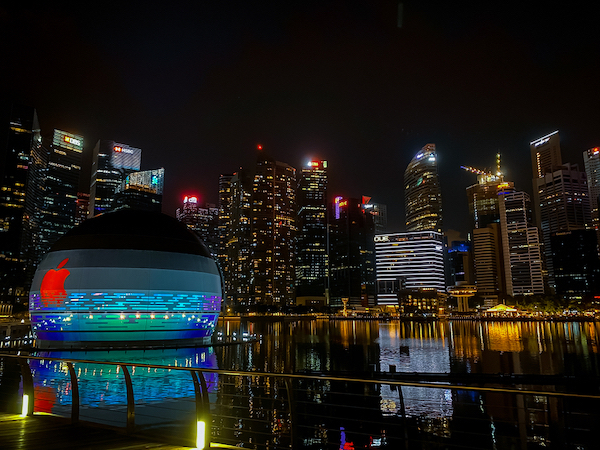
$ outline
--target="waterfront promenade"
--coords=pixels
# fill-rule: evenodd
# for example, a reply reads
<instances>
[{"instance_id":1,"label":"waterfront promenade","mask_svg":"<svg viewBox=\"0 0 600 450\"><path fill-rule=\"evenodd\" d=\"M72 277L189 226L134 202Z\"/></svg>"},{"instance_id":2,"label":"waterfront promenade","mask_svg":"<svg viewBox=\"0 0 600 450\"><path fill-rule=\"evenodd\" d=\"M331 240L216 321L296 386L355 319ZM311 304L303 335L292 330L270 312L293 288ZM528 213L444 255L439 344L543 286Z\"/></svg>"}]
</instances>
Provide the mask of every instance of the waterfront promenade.
<instances>
[{"instance_id":1,"label":"waterfront promenade","mask_svg":"<svg viewBox=\"0 0 600 450\"><path fill-rule=\"evenodd\" d=\"M23 450L59 450L80 449L99 450L103 449L126 450L158 449L163 450L186 449L191 448L160 443L137 436L130 436L119 430L90 423L72 425L70 419L47 414L37 414L33 416L23 417L19 415L0 413L0 447L4 450L18 449Z\"/></svg>"}]
</instances>

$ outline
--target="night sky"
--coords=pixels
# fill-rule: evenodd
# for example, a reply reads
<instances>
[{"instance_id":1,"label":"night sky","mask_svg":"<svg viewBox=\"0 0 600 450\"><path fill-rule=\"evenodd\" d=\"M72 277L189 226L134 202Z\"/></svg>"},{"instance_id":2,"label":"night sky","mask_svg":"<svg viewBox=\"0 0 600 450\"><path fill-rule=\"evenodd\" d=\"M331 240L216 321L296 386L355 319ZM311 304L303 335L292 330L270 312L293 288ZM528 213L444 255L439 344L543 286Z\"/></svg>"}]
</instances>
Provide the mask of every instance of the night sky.
<instances>
[{"instance_id":1,"label":"night sky","mask_svg":"<svg viewBox=\"0 0 600 450\"><path fill-rule=\"evenodd\" d=\"M312 157L329 160L330 196L370 197L388 205L389 231L403 231L404 212L403 172L411 158L428 142L437 144L446 228L467 232L469 222L465 188L477 180L459 166L493 167L496 151L502 152L505 176L519 189L531 192L529 141L559 129L564 161L582 164L582 151L600 144L600 77L599 12L598 6L549 8L549 2L538 8L510 2L484 2L468 7L460 2L404 1L400 28L397 1L315 1L262 3L217 1L184 6L176 2L149 2L112 8L104 3L94 8L83 2L75 9L53 6L0 6L0 36L1 98L36 106L43 132L57 128L85 136L88 158L97 139L110 139L142 148L142 169L165 167L164 212L173 216L183 194L199 194L202 201L217 202L218 175L253 165L257 143L277 159L299 168Z\"/></svg>"}]
</instances>

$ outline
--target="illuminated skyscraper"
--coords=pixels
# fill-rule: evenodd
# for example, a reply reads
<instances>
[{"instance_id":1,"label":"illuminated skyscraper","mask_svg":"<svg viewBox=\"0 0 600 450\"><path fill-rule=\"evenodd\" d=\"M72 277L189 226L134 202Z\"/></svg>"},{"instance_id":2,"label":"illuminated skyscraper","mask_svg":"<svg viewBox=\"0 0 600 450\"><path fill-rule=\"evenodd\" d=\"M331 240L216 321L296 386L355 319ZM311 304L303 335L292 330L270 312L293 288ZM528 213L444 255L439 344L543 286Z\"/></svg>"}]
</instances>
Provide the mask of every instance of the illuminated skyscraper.
<instances>
[{"instance_id":1,"label":"illuminated skyscraper","mask_svg":"<svg viewBox=\"0 0 600 450\"><path fill-rule=\"evenodd\" d=\"M302 169L297 192L298 214L297 252L296 273L296 297L326 297L326 289L328 257L327 252L327 161L311 161Z\"/></svg>"},{"instance_id":2,"label":"illuminated skyscraper","mask_svg":"<svg viewBox=\"0 0 600 450\"><path fill-rule=\"evenodd\" d=\"M532 215L529 195L524 192L508 192L499 195L499 199L504 266L504 271L506 275L506 290L510 296L520 295L544 294L544 284L542 268L542 252L538 228L532 225Z\"/></svg>"},{"instance_id":3,"label":"illuminated skyscraper","mask_svg":"<svg viewBox=\"0 0 600 450\"><path fill-rule=\"evenodd\" d=\"M83 150L83 137L58 130L54 130L52 141L47 151L43 152L46 159L43 171L43 197L38 228L39 238L35 251L37 263L50 247L57 240L74 226L75 222L82 154Z\"/></svg>"},{"instance_id":4,"label":"illuminated skyscraper","mask_svg":"<svg viewBox=\"0 0 600 450\"><path fill-rule=\"evenodd\" d=\"M560 139L558 131L554 132L530 142L530 147L533 177L533 195L535 219L536 225L541 228L540 193L539 183L544 183L544 181L537 181L544 179L547 173L551 173L562 166L562 162L560 146ZM544 244L549 245L544 239Z\"/></svg>"},{"instance_id":5,"label":"illuminated skyscraper","mask_svg":"<svg viewBox=\"0 0 600 450\"><path fill-rule=\"evenodd\" d=\"M504 192L508 192L514 190L514 182L505 182L500 169L500 154L497 154L497 167L495 172L476 169L471 167L461 166L464 169L472 173L477 174L477 179L478 183L467 188L467 195L470 213L472 221L472 228L485 228L489 223L500 223L499 199L498 195Z\"/></svg>"},{"instance_id":6,"label":"illuminated skyscraper","mask_svg":"<svg viewBox=\"0 0 600 450\"><path fill-rule=\"evenodd\" d=\"M398 305L398 292L405 290L416 290L423 289L441 292L445 291L444 257L443 238L440 233L433 231L423 231L421 232L397 233L376 235L374 239L375 243L377 282L377 300L379 305Z\"/></svg>"},{"instance_id":7,"label":"illuminated skyscraper","mask_svg":"<svg viewBox=\"0 0 600 450\"><path fill-rule=\"evenodd\" d=\"M162 206L162 199L164 184L164 168L137 172L133 172L127 175L115 193L113 204L113 209L127 207L138 210L161 212Z\"/></svg>"},{"instance_id":8,"label":"illuminated skyscraper","mask_svg":"<svg viewBox=\"0 0 600 450\"><path fill-rule=\"evenodd\" d=\"M184 196L182 207L177 209L176 213L176 217L179 221L184 223L197 234L214 257L218 257L219 239L218 216L219 211L216 205L208 203L204 205L200 204L197 197L193 196Z\"/></svg>"},{"instance_id":9,"label":"illuminated skyscraper","mask_svg":"<svg viewBox=\"0 0 600 450\"><path fill-rule=\"evenodd\" d=\"M595 147L583 152L584 166L587 178L591 213L592 225L596 231L597 236L600 237L600 215L599 211L600 195L600 147Z\"/></svg>"},{"instance_id":10,"label":"illuminated skyscraper","mask_svg":"<svg viewBox=\"0 0 600 450\"><path fill-rule=\"evenodd\" d=\"M365 209L359 199L345 199L341 197L335 197L330 214L329 255L330 305L340 307L346 298L350 306L372 306L375 302L375 272L374 223L370 209Z\"/></svg>"},{"instance_id":11,"label":"illuminated skyscraper","mask_svg":"<svg viewBox=\"0 0 600 450\"><path fill-rule=\"evenodd\" d=\"M294 246L296 235L296 169L284 163L275 160L263 154L259 154L253 181L251 226L252 234L252 294L254 303L280 308L292 305L294 301L295 265L295 255Z\"/></svg>"},{"instance_id":12,"label":"illuminated skyscraper","mask_svg":"<svg viewBox=\"0 0 600 450\"><path fill-rule=\"evenodd\" d=\"M550 286L554 287L553 251L551 238L552 234L557 233L585 229L591 226L591 218L589 196L585 172L580 171L577 165L572 165L567 163L552 172L546 173L544 177L535 179L534 182L539 200L538 209L539 213L538 226L540 227L544 245L545 258Z\"/></svg>"},{"instance_id":13,"label":"illuminated skyscraper","mask_svg":"<svg viewBox=\"0 0 600 450\"><path fill-rule=\"evenodd\" d=\"M496 223L490 223L487 227L481 228L477 228L473 230L473 250L474 258L475 278L477 289L477 294L483 298L485 307L490 307L498 304L499 296L505 293L505 282L504 263L502 255L501 235L500 224Z\"/></svg>"},{"instance_id":14,"label":"illuminated skyscraper","mask_svg":"<svg viewBox=\"0 0 600 450\"><path fill-rule=\"evenodd\" d=\"M554 132L530 142L530 147L533 176L534 179L544 177L546 173L552 172L556 168L561 166L562 162L560 146L560 139L558 131L554 131Z\"/></svg>"},{"instance_id":15,"label":"illuminated skyscraper","mask_svg":"<svg viewBox=\"0 0 600 450\"><path fill-rule=\"evenodd\" d=\"M221 256L220 261L224 279L225 291L224 295L227 308L231 308L236 311L244 312L252 304L251 287L253 273L251 256L252 244L251 219L252 215L252 197L253 177L248 171L241 169L232 175L221 175L219 182L219 220Z\"/></svg>"},{"instance_id":16,"label":"illuminated skyscraper","mask_svg":"<svg viewBox=\"0 0 600 450\"><path fill-rule=\"evenodd\" d=\"M22 247L24 239L25 222L27 221L26 204L28 197L26 191L32 148L39 140L39 129L36 112L33 108L12 104L3 111L2 118L2 131L0 138L0 300L11 300L25 296L25 263Z\"/></svg>"},{"instance_id":17,"label":"illuminated skyscraper","mask_svg":"<svg viewBox=\"0 0 600 450\"><path fill-rule=\"evenodd\" d=\"M90 217L112 210L115 196L125 178L128 173L140 171L141 161L141 149L109 140L99 140L93 150L90 192Z\"/></svg>"},{"instance_id":18,"label":"illuminated skyscraper","mask_svg":"<svg viewBox=\"0 0 600 450\"><path fill-rule=\"evenodd\" d=\"M409 164L404 174L405 196L406 228L408 232L433 230L442 233L442 202L437 167L437 156L434 144L427 144L415 156Z\"/></svg>"}]
</instances>

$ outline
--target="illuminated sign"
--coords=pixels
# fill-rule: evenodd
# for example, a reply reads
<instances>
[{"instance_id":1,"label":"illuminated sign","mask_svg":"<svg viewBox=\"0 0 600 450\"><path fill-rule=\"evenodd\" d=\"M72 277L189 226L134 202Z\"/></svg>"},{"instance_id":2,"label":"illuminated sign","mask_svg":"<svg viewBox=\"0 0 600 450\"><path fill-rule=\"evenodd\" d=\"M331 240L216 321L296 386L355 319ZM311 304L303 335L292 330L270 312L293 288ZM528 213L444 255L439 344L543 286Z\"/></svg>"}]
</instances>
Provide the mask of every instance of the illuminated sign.
<instances>
[{"instance_id":1,"label":"illuminated sign","mask_svg":"<svg viewBox=\"0 0 600 450\"><path fill-rule=\"evenodd\" d=\"M192 203L196 204L198 202L198 198L195 196L185 196L184 199L184 203Z\"/></svg>"},{"instance_id":2,"label":"illuminated sign","mask_svg":"<svg viewBox=\"0 0 600 450\"><path fill-rule=\"evenodd\" d=\"M344 207L348 205L348 201L346 200L341 201L339 203L339 207Z\"/></svg>"},{"instance_id":3,"label":"illuminated sign","mask_svg":"<svg viewBox=\"0 0 600 450\"><path fill-rule=\"evenodd\" d=\"M335 212L334 211L335 219L339 219L340 217L340 201L341 201L343 197L339 196L334 198Z\"/></svg>"},{"instance_id":4,"label":"illuminated sign","mask_svg":"<svg viewBox=\"0 0 600 450\"><path fill-rule=\"evenodd\" d=\"M318 167L320 165L318 161L311 161L307 164L311 167Z\"/></svg>"},{"instance_id":5,"label":"illuminated sign","mask_svg":"<svg viewBox=\"0 0 600 450\"><path fill-rule=\"evenodd\" d=\"M70 275L70 271L62 267L68 262L69 258L66 258L58 264L57 269L49 269L44 276L41 282L40 291L41 302L46 307L52 307L61 306L64 302L67 296L67 294L64 286L66 278Z\"/></svg>"},{"instance_id":6,"label":"illuminated sign","mask_svg":"<svg viewBox=\"0 0 600 450\"><path fill-rule=\"evenodd\" d=\"M385 235L380 235L382 236L375 236L374 238L374 242L389 242L389 236Z\"/></svg>"},{"instance_id":7,"label":"illuminated sign","mask_svg":"<svg viewBox=\"0 0 600 450\"><path fill-rule=\"evenodd\" d=\"M558 133L558 130L551 133L549 134L531 142L530 141L530 145L532 145L535 147L541 146L549 141L551 136Z\"/></svg>"},{"instance_id":8,"label":"illuminated sign","mask_svg":"<svg viewBox=\"0 0 600 450\"><path fill-rule=\"evenodd\" d=\"M133 150L121 147L122 146L115 146L114 149L115 152L131 154L135 153L133 151Z\"/></svg>"},{"instance_id":9,"label":"illuminated sign","mask_svg":"<svg viewBox=\"0 0 600 450\"><path fill-rule=\"evenodd\" d=\"M79 146L81 146L81 141L78 139L67 136L64 136L64 141L71 144Z\"/></svg>"}]
</instances>

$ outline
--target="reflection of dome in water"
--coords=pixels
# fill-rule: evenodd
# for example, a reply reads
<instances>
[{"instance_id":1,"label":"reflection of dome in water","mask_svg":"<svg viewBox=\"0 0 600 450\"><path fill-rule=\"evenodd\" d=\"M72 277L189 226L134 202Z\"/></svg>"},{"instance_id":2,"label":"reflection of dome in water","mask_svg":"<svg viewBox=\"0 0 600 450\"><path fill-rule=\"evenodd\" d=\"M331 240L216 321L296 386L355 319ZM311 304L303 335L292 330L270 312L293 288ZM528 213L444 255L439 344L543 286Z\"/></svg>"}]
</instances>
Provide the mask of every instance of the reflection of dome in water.
<instances>
[{"instance_id":1,"label":"reflection of dome in water","mask_svg":"<svg viewBox=\"0 0 600 450\"><path fill-rule=\"evenodd\" d=\"M30 290L30 309L32 325L39 348L105 346L116 347L146 345L175 345L204 343L210 339L220 310L221 298L221 282L216 263L200 239L183 224L171 217L158 213L129 210L121 210L95 217L74 228L54 244L38 267Z\"/></svg>"}]
</instances>

